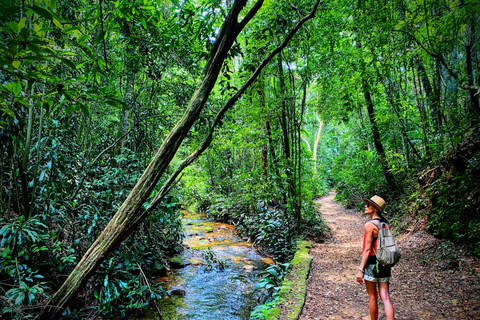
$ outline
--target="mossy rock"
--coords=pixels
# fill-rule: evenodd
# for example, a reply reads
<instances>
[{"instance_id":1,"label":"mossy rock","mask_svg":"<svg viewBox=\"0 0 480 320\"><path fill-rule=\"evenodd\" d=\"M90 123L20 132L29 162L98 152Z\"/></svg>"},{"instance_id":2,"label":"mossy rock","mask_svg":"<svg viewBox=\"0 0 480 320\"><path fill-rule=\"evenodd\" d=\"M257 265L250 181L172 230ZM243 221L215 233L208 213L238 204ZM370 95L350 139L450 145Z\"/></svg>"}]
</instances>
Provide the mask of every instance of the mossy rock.
<instances>
[{"instance_id":1,"label":"mossy rock","mask_svg":"<svg viewBox=\"0 0 480 320\"><path fill-rule=\"evenodd\" d=\"M302 241L299 245L294 258L291 263L283 282L282 287L279 293L279 298L276 307L270 310L267 320L294 320L298 319L304 306L307 286L307 280L311 264L313 257L309 255L310 248L314 247L312 242L306 241Z\"/></svg>"},{"instance_id":2,"label":"mossy rock","mask_svg":"<svg viewBox=\"0 0 480 320\"><path fill-rule=\"evenodd\" d=\"M175 256L170 259L170 264L172 268L177 268L175 269L183 268L191 264L188 260L180 256Z\"/></svg>"},{"instance_id":3,"label":"mossy rock","mask_svg":"<svg viewBox=\"0 0 480 320\"><path fill-rule=\"evenodd\" d=\"M170 295L174 295L184 297L186 295L186 291L182 289L173 289L175 290L171 290Z\"/></svg>"}]
</instances>

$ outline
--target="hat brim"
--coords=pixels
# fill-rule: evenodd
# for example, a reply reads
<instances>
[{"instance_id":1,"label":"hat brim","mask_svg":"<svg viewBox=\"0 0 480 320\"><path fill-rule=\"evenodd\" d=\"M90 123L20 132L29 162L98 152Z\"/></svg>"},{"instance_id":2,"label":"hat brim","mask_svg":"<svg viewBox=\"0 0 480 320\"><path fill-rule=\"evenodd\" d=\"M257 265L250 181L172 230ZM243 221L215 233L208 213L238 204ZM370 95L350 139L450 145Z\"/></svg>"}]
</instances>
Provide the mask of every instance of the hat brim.
<instances>
[{"instance_id":1,"label":"hat brim","mask_svg":"<svg viewBox=\"0 0 480 320\"><path fill-rule=\"evenodd\" d=\"M377 208L380 212L385 213L386 213L380 206L370 199L363 198L362 200L367 204L370 204Z\"/></svg>"}]
</instances>

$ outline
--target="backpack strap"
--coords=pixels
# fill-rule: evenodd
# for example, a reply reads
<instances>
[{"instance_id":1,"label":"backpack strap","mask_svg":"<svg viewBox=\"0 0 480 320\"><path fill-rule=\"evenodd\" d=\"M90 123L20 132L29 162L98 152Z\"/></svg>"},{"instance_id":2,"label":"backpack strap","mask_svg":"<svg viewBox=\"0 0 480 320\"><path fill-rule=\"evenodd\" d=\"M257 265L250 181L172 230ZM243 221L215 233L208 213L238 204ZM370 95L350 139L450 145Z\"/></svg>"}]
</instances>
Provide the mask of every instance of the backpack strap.
<instances>
[{"instance_id":1,"label":"backpack strap","mask_svg":"<svg viewBox=\"0 0 480 320\"><path fill-rule=\"evenodd\" d=\"M380 237L380 231L382 228L382 224L385 223L376 219L373 219L371 220L366 223L371 223L375 225L378 228L379 232L378 237ZM372 248L376 256L376 249L373 245ZM378 259L377 261L377 273L378 271ZM388 229L388 224L387 227Z\"/></svg>"},{"instance_id":2,"label":"backpack strap","mask_svg":"<svg viewBox=\"0 0 480 320\"><path fill-rule=\"evenodd\" d=\"M379 231L381 228L381 222L379 220L373 219L369 221L366 223L371 223L375 225L378 229Z\"/></svg>"}]
</instances>

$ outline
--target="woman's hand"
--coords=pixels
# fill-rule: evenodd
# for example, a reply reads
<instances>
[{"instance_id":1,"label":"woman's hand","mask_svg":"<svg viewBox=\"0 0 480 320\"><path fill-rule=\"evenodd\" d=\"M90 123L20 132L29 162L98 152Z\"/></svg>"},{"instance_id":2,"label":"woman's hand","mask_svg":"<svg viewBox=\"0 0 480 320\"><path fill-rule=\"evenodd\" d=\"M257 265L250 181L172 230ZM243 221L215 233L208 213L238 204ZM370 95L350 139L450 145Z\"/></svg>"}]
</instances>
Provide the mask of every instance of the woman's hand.
<instances>
[{"instance_id":1,"label":"woman's hand","mask_svg":"<svg viewBox=\"0 0 480 320\"><path fill-rule=\"evenodd\" d=\"M356 281L361 284L364 282L363 277L364 277L364 273L363 273L360 271L359 270L356 277Z\"/></svg>"}]
</instances>

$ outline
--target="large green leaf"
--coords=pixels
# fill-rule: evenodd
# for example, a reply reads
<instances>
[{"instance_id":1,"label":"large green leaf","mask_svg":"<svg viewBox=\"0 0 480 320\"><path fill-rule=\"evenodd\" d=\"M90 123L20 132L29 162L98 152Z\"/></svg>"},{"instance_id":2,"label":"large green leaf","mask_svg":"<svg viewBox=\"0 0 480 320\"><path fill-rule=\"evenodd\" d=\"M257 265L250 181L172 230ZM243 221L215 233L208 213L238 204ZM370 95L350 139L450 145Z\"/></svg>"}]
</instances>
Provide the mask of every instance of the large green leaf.
<instances>
[{"instance_id":1,"label":"large green leaf","mask_svg":"<svg viewBox=\"0 0 480 320\"><path fill-rule=\"evenodd\" d=\"M14 94L17 95L22 91L22 87L20 81L17 80L17 81L12 82L12 89Z\"/></svg>"},{"instance_id":2,"label":"large green leaf","mask_svg":"<svg viewBox=\"0 0 480 320\"><path fill-rule=\"evenodd\" d=\"M52 20L54 17L53 13L48 10L48 9L40 7L36 5L32 5L34 6L27 7L30 9L41 16L49 20Z\"/></svg>"},{"instance_id":3,"label":"large green leaf","mask_svg":"<svg viewBox=\"0 0 480 320\"><path fill-rule=\"evenodd\" d=\"M70 69L75 70L76 70L76 66L75 63L68 59L60 57L60 60L66 64Z\"/></svg>"}]
</instances>

